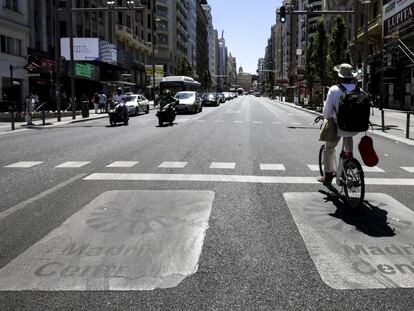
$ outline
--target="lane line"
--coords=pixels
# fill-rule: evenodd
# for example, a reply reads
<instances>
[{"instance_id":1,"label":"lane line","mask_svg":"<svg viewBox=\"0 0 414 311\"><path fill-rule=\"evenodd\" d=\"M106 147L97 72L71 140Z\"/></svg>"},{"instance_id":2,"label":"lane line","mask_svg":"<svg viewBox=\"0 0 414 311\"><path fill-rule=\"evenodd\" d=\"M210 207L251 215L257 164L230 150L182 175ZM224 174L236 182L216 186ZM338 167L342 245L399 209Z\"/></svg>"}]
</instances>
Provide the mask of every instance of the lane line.
<instances>
[{"instance_id":1,"label":"lane line","mask_svg":"<svg viewBox=\"0 0 414 311\"><path fill-rule=\"evenodd\" d=\"M116 161L106 166L107 167L114 167L118 168L125 167L129 168L134 166L140 162L138 161Z\"/></svg>"},{"instance_id":2,"label":"lane line","mask_svg":"<svg viewBox=\"0 0 414 311\"><path fill-rule=\"evenodd\" d=\"M261 124L264 122L260 121L254 121L252 123L257 124Z\"/></svg>"},{"instance_id":3,"label":"lane line","mask_svg":"<svg viewBox=\"0 0 414 311\"><path fill-rule=\"evenodd\" d=\"M175 162L165 161L158 166L160 168L184 168L187 164L189 162Z\"/></svg>"},{"instance_id":4,"label":"lane line","mask_svg":"<svg viewBox=\"0 0 414 311\"><path fill-rule=\"evenodd\" d=\"M366 172L385 172L384 170L376 166L372 167L364 166L362 166L363 171Z\"/></svg>"},{"instance_id":5,"label":"lane line","mask_svg":"<svg viewBox=\"0 0 414 311\"><path fill-rule=\"evenodd\" d=\"M307 164L309 165L307 165L310 170L313 171L319 171L319 165Z\"/></svg>"},{"instance_id":6,"label":"lane line","mask_svg":"<svg viewBox=\"0 0 414 311\"><path fill-rule=\"evenodd\" d=\"M235 167L235 163L233 162L212 162L209 168L212 169L234 169Z\"/></svg>"},{"instance_id":7,"label":"lane line","mask_svg":"<svg viewBox=\"0 0 414 311\"><path fill-rule=\"evenodd\" d=\"M287 184L320 184L315 177L285 176L264 176L242 175L224 175L202 174L150 174L128 173L94 173L84 178L84 180L102 180L125 181L184 181L217 182L228 182L251 183ZM364 182L368 185L379 185L402 186L414 186L414 179L400 178L366 178Z\"/></svg>"},{"instance_id":8,"label":"lane line","mask_svg":"<svg viewBox=\"0 0 414 311\"><path fill-rule=\"evenodd\" d=\"M22 161L18 162L5 166L5 168L30 168L40 164L45 163L42 161Z\"/></svg>"},{"instance_id":9,"label":"lane line","mask_svg":"<svg viewBox=\"0 0 414 311\"><path fill-rule=\"evenodd\" d=\"M92 162L89 161L67 161L69 162L65 162L55 167L58 168L79 168L84 166Z\"/></svg>"},{"instance_id":10,"label":"lane line","mask_svg":"<svg viewBox=\"0 0 414 311\"><path fill-rule=\"evenodd\" d=\"M414 167L402 167L400 168L410 173L414 173Z\"/></svg>"},{"instance_id":11,"label":"lane line","mask_svg":"<svg viewBox=\"0 0 414 311\"><path fill-rule=\"evenodd\" d=\"M285 171L286 170L284 165L282 164L260 164L260 169L263 170L281 170Z\"/></svg>"},{"instance_id":12,"label":"lane line","mask_svg":"<svg viewBox=\"0 0 414 311\"><path fill-rule=\"evenodd\" d=\"M45 197L62 188L74 182L75 181L80 179L87 175L87 174L83 173L85 174L79 174L67 180L62 182L51 188L47 189L47 190L36 195L4 211L0 212L0 221L5 218L17 212L18 211L23 209L34 202Z\"/></svg>"}]
</instances>

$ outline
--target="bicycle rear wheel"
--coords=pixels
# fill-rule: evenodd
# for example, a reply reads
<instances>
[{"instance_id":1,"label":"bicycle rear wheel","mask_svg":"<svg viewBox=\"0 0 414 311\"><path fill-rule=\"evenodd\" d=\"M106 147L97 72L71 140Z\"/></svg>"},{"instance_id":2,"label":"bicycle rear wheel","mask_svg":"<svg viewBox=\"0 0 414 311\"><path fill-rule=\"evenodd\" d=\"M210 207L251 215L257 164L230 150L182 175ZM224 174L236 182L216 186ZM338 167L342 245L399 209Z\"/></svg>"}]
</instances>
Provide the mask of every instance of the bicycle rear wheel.
<instances>
[{"instance_id":1,"label":"bicycle rear wheel","mask_svg":"<svg viewBox=\"0 0 414 311\"><path fill-rule=\"evenodd\" d=\"M320 176L324 176L324 161L325 161L324 157L325 145L323 145L320 147L319 154L318 162L319 164L319 168Z\"/></svg>"},{"instance_id":2,"label":"bicycle rear wheel","mask_svg":"<svg viewBox=\"0 0 414 311\"><path fill-rule=\"evenodd\" d=\"M363 202L365 194L365 190L364 173L360 164L356 159L352 158L347 160L344 164L343 179L344 179L343 186L346 199L348 203L352 208L356 208L360 206Z\"/></svg>"}]
</instances>

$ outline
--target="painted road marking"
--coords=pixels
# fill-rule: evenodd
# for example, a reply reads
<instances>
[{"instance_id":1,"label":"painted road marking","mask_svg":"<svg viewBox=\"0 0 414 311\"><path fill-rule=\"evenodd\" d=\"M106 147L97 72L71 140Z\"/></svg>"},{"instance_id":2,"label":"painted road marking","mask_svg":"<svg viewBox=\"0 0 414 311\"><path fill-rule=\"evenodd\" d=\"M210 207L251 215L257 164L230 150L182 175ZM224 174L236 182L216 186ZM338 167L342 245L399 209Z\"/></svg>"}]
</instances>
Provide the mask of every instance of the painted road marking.
<instances>
[{"instance_id":1,"label":"painted road marking","mask_svg":"<svg viewBox=\"0 0 414 311\"><path fill-rule=\"evenodd\" d=\"M260 164L260 169L263 170L284 170L282 171L286 170L284 165L282 164Z\"/></svg>"},{"instance_id":2,"label":"painted road marking","mask_svg":"<svg viewBox=\"0 0 414 311\"><path fill-rule=\"evenodd\" d=\"M364 166L362 166L363 171L366 172L385 172L384 170L376 166L372 167Z\"/></svg>"},{"instance_id":3,"label":"painted road marking","mask_svg":"<svg viewBox=\"0 0 414 311\"><path fill-rule=\"evenodd\" d=\"M65 221L62 225L51 232L0 270L0 290L44 290L51 291L74 290L149 290L174 287L187 277L197 272L199 260L214 198L214 191L143 191L127 190L125 191L109 191L102 194Z\"/></svg>"},{"instance_id":4,"label":"painted road marking","mask_svg":"<svg viewBox=\"0 0 414 311\"><path fill-rule=\"evenodd\" d=\"M410 173L414 173L414 167L402 167L400 168Z\"/></svg>"},{"instance_id":5,"label":"painted road marking","mask_svg":"<svg viewBox=\"0 0 414 311\"><path fill-rule=\"evenodd\" d=\"M232 122L236 123L244 123L244 121L236 120Z\"/></svg>"},{"instance_id":6,"label":"painted road marking","mask_svg":"<svg viewBox=\"0 0 414 311\"><path fill-rule=\"evenodd\" d=\"M219 123L223 123L225 121L223 120L217 120L214 122Z\"/></svg>"},{"instance_id":7,"label":"painted road marking","mask_svg":"<svg viewBox=\"0 0 414 311\"><path fill-rule=\"evenodd\" d=\"M235 163L233 162L212 162L209 168L212 169L234 169L235 167Z\"/></svg>"},{"instance_id":8,"label":"painted road marking","mask_svg":"<svg viewBox=\"0 0 414 311\"><path fill-rule=\"evenodd\" d=\"M63 163L55 167L58 168L79 168L84 166L92 162L89 161L70 161Z\"/></svg>"},{"instance_id":9,"label":"painted road marking","mask_svg":"<svg viewBox=\"0 0 414 311\"><path fill-rule=\"evenodd\" d=\"M205 120L197 120L195 122L200 123L204 123L207 121Z\"/></svg>"},{"instance_id":10,"label":"painted road marking","mask_svg":"<svg viewBox=\"0 0 414 311\"><path fill-rule=\"evenodd\" d=\"M319 171L319 165L316 165L310 164L308 165L307 165L310 170L313 171Z\"/></svg>"},{"instance_id":11,"label":"painted road marking","mask_svg":"<svg viewBox=\"0 0 414 311\"><path fill-rule=\"evenodd\" d=\"M230 114L238 114L241 112L239 111L228 111L225 113Z\"/></svg>"},{"instance_id":12,"label":"painted road marking","mask_svg":"<svg viewBox=\"0 0 414 311\"><path fill-rule=\"evenodd\" d=\"M282 124L282 122L272 122L272 124Z\"/></svg>"},{"instance_id":13,"label":"painted road marking","mask_svg":"<svg viewBox=\"0 0 414 311\"><path fill-rule=\"evenodd\" d=\"M11 215L16 212L21 210L25 208L29 205L38 200L43 198L60 189L85 176L87 174L79 174L69 179L65 181L64 181L45 191L36 195L33 197L26 200L2 212L0 212L0 220L1 220Z\"/></svg>"},{"instance_id":14,"label":"painted road marking","mask_svg":"<svg viewBox=\"0 0 414 311\"><path fill-rule=\"evenodd\" d=\"M210 182L227 182L250 183L277 184L320 184L315 177L283 176L264 176L242 175L226 175L204 174L164 174L118 173L94 173L83 179L87 180L102 180L125 181L187 181ZM372 185L405 186L414 186L414 179L402 178L398 179L386 178L365 178L365 185Z\"/></svg>"},{"instance_id":15,"label":"painted road marking","mask_svg":"<svg viewBox=\"0 0 414 311\"><path fill-rule=\"evenodd\" d=\"M252 121L252 123L257 124L261 124L264 122L260 121Z\"/></svg>"},{"instance_id":16,"label":"painted road marking","mask_svg":"<svg viewBox=\"0 0 414 311\"><path fill-rule=\"evenodd\" d=\"M187 164L189 162L173 162L165 161L158 166L160 168L184 168Z\"/></svg>"},{"instance_id":17,"label":"painted road marking","mask_svg":"<svg viewBox=\"0 0 414 311\"><path fill-rule=\"evenodd\" d=\"M5 166L7 168L30 168L43 163L42 161L21 161L19 162L18 162Z\"/></svg>"},{"instance_id":18,"label":"painted road marking","mask_svg":"<svg viewBox=\"0 0 414 311\"><path fill-rule=\"evenodd\" d=\"M106 167L119 168L123 168L121 167L128 168L132 167L139 163L139 161L138 161L116 161L106 166Z\"/></svg>"},{"instance_id":19,"label":"painted road marking","mask_svg":"<svg viewBox=\"0 0 414 311\"><path fill-rule=\"evenodd\" d=\"M301 125L301 123L297 122L292 122L289 124L294 125Z\"/></svg>"},{"instance_id":20,"label":"painted road marking","mask_svg":"<svg viewBox=\"0 0 414 311\"><path fill-rule=\"evenodd\" d=\"M335 204L326 197L318 193L296 193L285 193L284 197L311 257L323 281L329 286L335 289L364 289L385 288L414 288L414 212L409 209L388 195L381 193L374 193L366 194L366 200L370 204L360 208L358 214L352 213L349 208L339 200Z\"/></svg>"}]
</instances>

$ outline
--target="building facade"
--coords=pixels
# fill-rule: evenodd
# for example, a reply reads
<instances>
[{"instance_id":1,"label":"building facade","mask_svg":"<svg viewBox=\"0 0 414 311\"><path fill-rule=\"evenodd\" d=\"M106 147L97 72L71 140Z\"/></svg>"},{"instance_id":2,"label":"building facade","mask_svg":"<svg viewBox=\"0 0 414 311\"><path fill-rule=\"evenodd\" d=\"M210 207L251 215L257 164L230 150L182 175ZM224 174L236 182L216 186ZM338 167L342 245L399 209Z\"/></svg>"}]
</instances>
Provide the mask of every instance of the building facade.
<instances>
[{"instance_id":1,"label":"building facade","mask_svg":"<svg viewBox=\"0 0 414 311\"><path fill-rule=\"evenodd\" d=\"M0 111L7 111L7 107L11 105L18 110L22 110L24 97L28 95L29 89L28 72L23 68L27 63L26 57L28 48L30 44L30 31L29 8L29 1L25 0L0 0L0 86L1 94L0 103Z\"/></svg>"}]
</instances>

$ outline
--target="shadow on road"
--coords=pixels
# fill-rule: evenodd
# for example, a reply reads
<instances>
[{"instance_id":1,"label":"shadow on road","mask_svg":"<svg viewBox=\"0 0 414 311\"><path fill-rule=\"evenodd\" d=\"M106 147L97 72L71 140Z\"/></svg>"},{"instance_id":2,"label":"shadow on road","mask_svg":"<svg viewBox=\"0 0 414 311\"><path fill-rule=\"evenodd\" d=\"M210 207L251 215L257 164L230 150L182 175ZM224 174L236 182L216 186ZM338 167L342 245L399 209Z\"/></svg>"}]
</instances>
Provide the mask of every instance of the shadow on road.
<instances>
[{"instance_id":1,"label":"shadow on road","mask_svg":"<svg viewBox=\"0 0 414 311\"><path fill-rule=\"evenodd\" d=\"M326 196L325 200L333 203L336 208L336 212L328 214L331 216L342 220L346 223L353 226L358 230L369 236L376 237L390 237L395 235L395 229L390 227L387 216L388 212L376 206L365 200L363 205L357 209L351 208L339 194L330 193L323 190L318 191Z\"/></svg>"}]
</instances>

